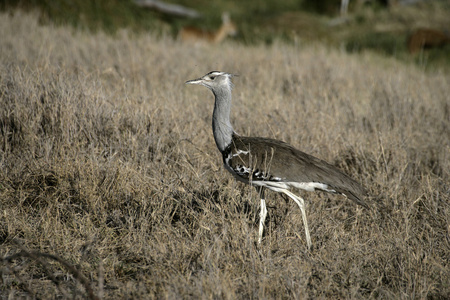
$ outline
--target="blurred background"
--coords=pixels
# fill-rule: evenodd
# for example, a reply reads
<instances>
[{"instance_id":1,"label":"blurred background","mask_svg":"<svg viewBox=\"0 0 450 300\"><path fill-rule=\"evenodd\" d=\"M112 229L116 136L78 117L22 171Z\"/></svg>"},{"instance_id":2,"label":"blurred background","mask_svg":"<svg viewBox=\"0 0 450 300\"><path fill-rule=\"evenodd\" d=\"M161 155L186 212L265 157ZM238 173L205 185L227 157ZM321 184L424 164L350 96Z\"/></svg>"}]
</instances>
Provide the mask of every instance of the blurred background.
<instances>
[{"instance_id":1,"label":"blurred background","mask_svg":"<svg viewBox=\"0 0 450 300\"><path fill-rule=\"evenodd\" d=\"M222 16L224 12L228 13L230 20L236 25L237 31L231 38L237 42L249 45L262 43L270 44L278 40L288 43L294 43L300 47L305 44L319 43L351 53L355 52L370 51L432 68L436 67L450 69L450 1L444 0L309 0L253 0L249 1L229 0L172 0L168 1L136 0L0 0L0 10L13 13L15 9L39 12L40 22L61 25L69 24L79 29L94 31L101 30L114 35L122 28L130 28L137 34L155 33L176 38L181 30L189 26L206 32L218 30L222 23Z\"/></svg>"}]
</instances>

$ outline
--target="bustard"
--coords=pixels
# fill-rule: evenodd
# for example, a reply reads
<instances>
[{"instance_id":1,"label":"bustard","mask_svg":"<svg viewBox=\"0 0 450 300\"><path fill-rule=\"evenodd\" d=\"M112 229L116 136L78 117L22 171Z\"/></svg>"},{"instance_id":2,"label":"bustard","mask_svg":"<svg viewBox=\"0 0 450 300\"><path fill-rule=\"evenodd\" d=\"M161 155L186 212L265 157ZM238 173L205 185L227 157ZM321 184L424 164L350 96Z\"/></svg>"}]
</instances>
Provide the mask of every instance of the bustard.
<instances>
[{"instance_id":1,"label":"bustard","mask_svg":"<svg viewBox=\"0 0 450 300\"><path fill-rule=\"evenodd\" d=\"M364 207L368 207L362 198L365 194L364 188L358 183L332 165L324 161L296 149L288 144L281 141L267 138L238 136L234 131L229 119L231 110L232 92L232 74L224 72L213 71L200 78L187 81L186 84L195 84L202 85L211 90L215 97L215 101L212 120L213 133L216 144L222 155L225 168L238 180L256 187L260 195L261 205L258 242L261 243L265 218L267 214L264 192L268 189L273 191L283 193L295 201L300 208L305 229L306 239L308 248L311 248L311 240L306 216L304 200L290 191L291 187L308 191L313 191L317 190L344 195Z\"/></svg>"}]
</instances>

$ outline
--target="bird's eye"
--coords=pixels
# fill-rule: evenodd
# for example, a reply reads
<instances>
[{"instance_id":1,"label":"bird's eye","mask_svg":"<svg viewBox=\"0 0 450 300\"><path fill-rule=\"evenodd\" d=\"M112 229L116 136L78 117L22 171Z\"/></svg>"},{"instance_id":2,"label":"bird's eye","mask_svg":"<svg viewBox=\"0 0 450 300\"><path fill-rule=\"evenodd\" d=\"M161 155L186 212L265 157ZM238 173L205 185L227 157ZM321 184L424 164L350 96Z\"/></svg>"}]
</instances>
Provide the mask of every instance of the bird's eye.
<instances>
[{"instance_id":1,"label":"bird's eye","mask_svg":"<svg viewBox=\"0 0 450 300\"><path fill-rule=\"evenodd\" d=\"M210 76L210 79L213 80L215 79L215 76Z\"/></svg>"}]
</instances>

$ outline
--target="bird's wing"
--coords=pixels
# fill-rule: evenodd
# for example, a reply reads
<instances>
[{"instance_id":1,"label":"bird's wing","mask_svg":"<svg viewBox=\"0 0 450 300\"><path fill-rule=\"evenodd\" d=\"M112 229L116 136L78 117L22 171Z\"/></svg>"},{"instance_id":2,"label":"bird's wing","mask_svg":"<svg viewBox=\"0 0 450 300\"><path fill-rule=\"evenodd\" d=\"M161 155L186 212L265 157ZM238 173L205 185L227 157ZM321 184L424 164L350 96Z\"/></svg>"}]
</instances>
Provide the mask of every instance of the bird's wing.
<instances>
[{"instance_id":1,"label":"bird's wing","mask_svg":"<svg viewBox=\"0 0 450 300\"><path fill-rule=\"evenodd\" d=\"M234 135L231 144L223 153L224 163L230 171L235 173L234 175L244 181L250 181L283 182L292 186L308 190L320 189L329 192L333 192L343 194L363 206L368 206L361 198L366 194L364 189L361 185L334 166L326 162L299 150L281 141L271 139L255 137L243 137Z\"/></svg>"}]
</instances>

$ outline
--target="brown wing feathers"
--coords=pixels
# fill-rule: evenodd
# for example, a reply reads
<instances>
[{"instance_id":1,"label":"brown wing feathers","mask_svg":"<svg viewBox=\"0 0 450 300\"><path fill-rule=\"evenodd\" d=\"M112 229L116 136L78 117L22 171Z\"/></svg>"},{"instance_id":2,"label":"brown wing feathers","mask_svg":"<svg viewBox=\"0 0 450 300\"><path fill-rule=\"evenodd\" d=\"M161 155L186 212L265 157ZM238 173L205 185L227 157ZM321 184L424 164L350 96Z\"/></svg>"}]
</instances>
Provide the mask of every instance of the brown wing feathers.
<instances>
[{"instance_id":1,"label":"brown wing feathers","mask_svg":"<svg viewBox=\"0 0 450 300\"><path fill-rule=\"evenodd\" d=\"M228 163L233 170L237 170L239 175L245 179L260 180L306 183L314 182L325 184L337 192L345 195L352 200L363 206L368 207L362 199L366 192L362 186L334 166L324 161L300 151L289 145L280 141L271 139L254 137L243 137L234 135L230 147L226 152L230 153ZM227 154L224 152L224 164L226 159Z\"/></svg>"}]
</instances>

